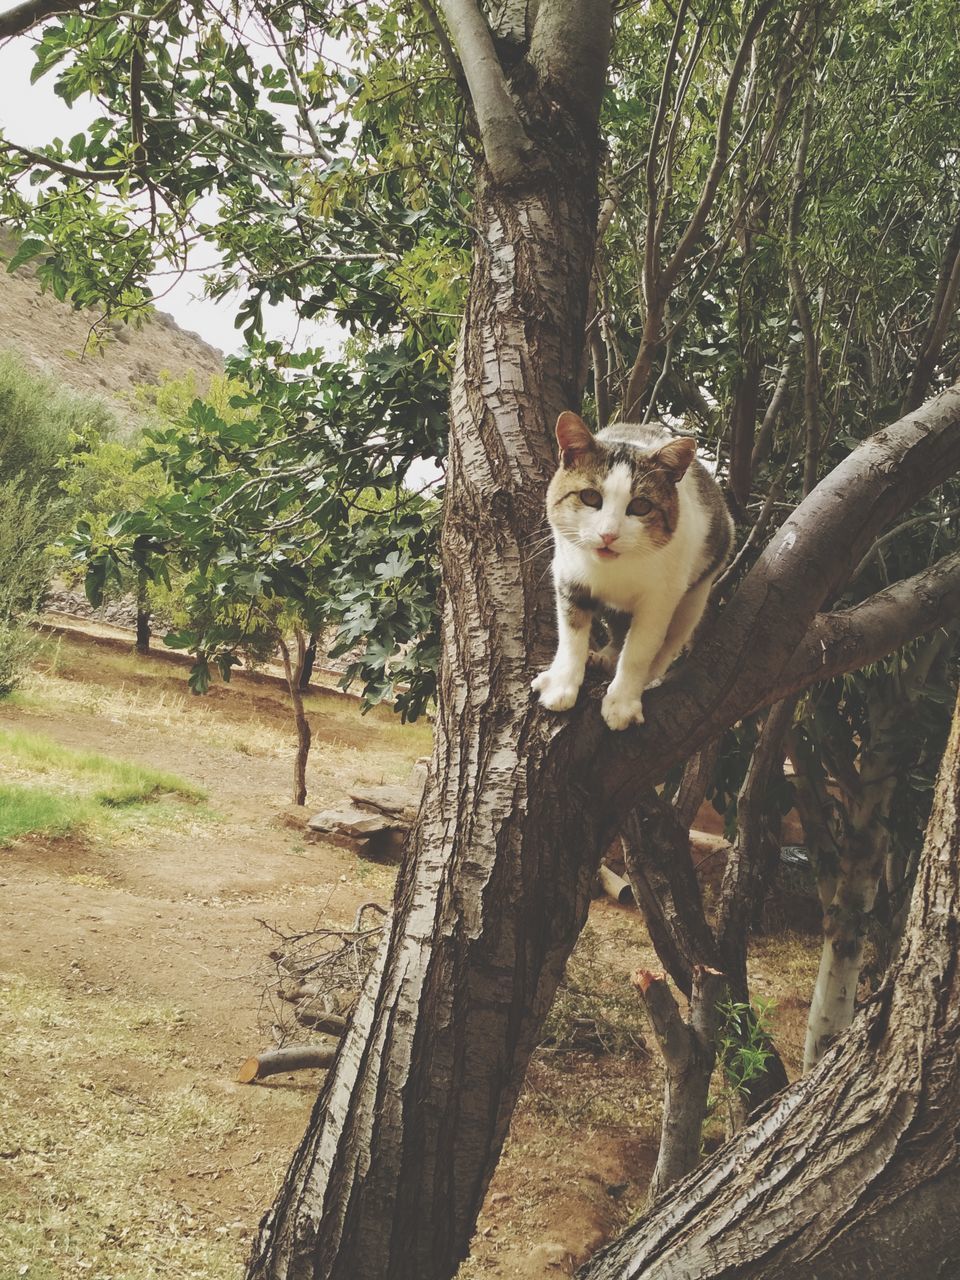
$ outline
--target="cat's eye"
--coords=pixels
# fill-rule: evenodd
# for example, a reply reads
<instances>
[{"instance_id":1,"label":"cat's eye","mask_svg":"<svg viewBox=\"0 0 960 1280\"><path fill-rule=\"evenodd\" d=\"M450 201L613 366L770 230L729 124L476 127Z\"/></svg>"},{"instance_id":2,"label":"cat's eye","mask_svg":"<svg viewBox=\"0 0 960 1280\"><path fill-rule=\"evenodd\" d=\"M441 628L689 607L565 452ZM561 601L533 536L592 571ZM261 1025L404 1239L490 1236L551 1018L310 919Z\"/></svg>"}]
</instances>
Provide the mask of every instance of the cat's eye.
<instances>
[{"instance_id":1,"label":"cat's eye","mask_svg":"<svg viewBox=\"0 0 960 1280\"><path fill-rule=\"evenodd\" d=\"M579 492L579 498L582 503L587 506L598 509L602 506L602 496L600 492L594 489L584 489Z\"/></svg>"},{"instance_id":2,"label":"cat's eye","mask_svg":"<svg viewBox=\"0 0 960 1280\"><path fill-rule=\"evenodd\" d=\"M627 508L627 514L633 516L641 517L647 515L652 509L652 504L647 500L638 496L630 502Z\"/></svg>"}]
</instances>

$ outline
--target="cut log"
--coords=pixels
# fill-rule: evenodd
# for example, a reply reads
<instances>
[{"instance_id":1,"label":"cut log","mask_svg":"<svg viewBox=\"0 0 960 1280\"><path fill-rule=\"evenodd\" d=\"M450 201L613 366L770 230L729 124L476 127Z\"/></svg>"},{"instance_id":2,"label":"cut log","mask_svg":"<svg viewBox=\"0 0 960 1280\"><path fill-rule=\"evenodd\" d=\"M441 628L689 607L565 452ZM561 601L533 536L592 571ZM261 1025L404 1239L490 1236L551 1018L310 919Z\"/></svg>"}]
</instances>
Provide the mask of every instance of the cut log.
<instances>
[{"instance_id":1,"label":"cut log","mask_svg":"<svg viewBox=\"0 0 960 1280\"><path fill-rule=\"evenodd\" d=\"M335 1013L306 1008L302 1009L297 1008L295 1012L295 1017L300 1024L334 1036L338 1038L342 1037L346 1029L347 1019Z\"/></svg>"},{"instance_id":2,"label":"cut log","mask_svg":"<svg viewBox=\"0 0 960 1280\"><path fill-rule=\"evenodd\" d=\"M317 1045L290 1045L260 1053L250 1057L241 1065L236 1078L238 1083L253 1083L273 1075L311 1068L327 1068L333 1063L337 1050L336 1045L327 1046Z\"/></svg>"},{"instance_id":3,"label":"cut log","mask_svg":"<svg viewBox=\"0 0 960 1280\"><path fill-rule=\"evenodd\" d=\"M634 901L633 893L629 882L602 863L599 869L599 881L605 894L620 905L632 905Z\"/></svg>"}]
</instances>

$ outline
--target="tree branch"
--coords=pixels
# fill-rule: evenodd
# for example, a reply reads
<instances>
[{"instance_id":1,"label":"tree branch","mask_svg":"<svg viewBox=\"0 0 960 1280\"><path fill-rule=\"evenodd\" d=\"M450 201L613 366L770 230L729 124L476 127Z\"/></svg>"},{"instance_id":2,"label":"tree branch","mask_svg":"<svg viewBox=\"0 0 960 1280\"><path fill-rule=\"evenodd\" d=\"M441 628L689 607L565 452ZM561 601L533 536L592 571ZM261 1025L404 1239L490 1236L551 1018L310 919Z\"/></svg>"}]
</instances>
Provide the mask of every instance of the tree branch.
<instances>
[{"instance_id":1,"label":"tree branch","mask_svg":"<svg viewBox=\"0 0 960 1280\"><path fill-rule=\"evenodd\" d=\"M536 69L541 88L547 88L552 96L588 119L594 120L605 85L612 31L612 0L552 0L539 6L530 37L529 62Z\"/></svg>"},{"instance_id":2,"label":"tree branch","mask_svg":"<svg viewBox=\"0 0 960 1280\"><path fill-rule=\"evenodd\" d=\"M467 82L462 65L453 47L436 10L430 0L418 0L420 7L425 15L441 49L442 54L454 80L464 93L468 90Z\"/></svg>"},{"instance_id":3,"label":"tree branch","mask_svg":"<svg viewBox=\"0 0 960 1280\"><path fill-rule=\"evenodd\" d=\"M22 156L32 163L59 173L84 180L107 181L116 184L130 175L126 168L119 167L107 170L89 170L68 164L19 145L6 139L0 139L0 150L10 151Z\"/></svg>"},{"instance_id":4,"label":"tree branch","mask_svg":"<svg viewBox=\"0 0 960 1280\"><path fill-rule=\"evenodd\" d=\"M663 289L672 287L690 251L700 235L711 211L719 184L728 160L730 132L736 96L755 40L773 4L773 0L763 0L756 10L743 35L728 83L718 122L714 156L696 209L670 261L664 269L661 282Z\"/></svg>"},{"instance_id":5,"label":"tree branch","mask_svg":"<svg viewBox=\"0 0 960 1280\"><path fill-rule=\"evenodd\" d=\"M862 443L814 489L766 547L728 605L704 629L687 661L659 687L644 695L645 724L639 729L602 734L592 758L593 782L610 826L616 828L644 785L662 780L673 765L685 761L703 744L746 715L820 678L823 666L789 667L819 609L843 587L867 547L892 520L960 467L960 386L955 386ZM884 642L895 648L904 641L902 631L886 626Z\"/></svg>"},{"instance_id":6,"label":"tree branch","mask_svg":"<svg viewBox=\"0 0 960 1280\"><path fill-rule=\"evenodd\" d=\"M49 17L79 11L83 6L80 0L28 0L0 13L0 40L24 33Z\"/></svg>"},{"instance_id":7,"label":"tree branch","mask_svg":"<svg viewBox=\"0 0 960 1280\"><path fill-rule=\"evenodd\" d=\"M850 609L817 615L782 676L781 687L791 691L870 664L915 638L960 617L960 556L960 551L942 559L931 567L876 594Z\"/></svg>"},{"instance_id":8,"label":"tree branch","mask_svg":"<svg viewBox=\"0 0 960 1280\"><path fill-rule=\"evenodd\" d=\"M490 30L475 0L439 0L467 81L487 163L496 180L503 183L515 182L527 171L529 142L495 50Z\"/></svg>"}]
</instances>

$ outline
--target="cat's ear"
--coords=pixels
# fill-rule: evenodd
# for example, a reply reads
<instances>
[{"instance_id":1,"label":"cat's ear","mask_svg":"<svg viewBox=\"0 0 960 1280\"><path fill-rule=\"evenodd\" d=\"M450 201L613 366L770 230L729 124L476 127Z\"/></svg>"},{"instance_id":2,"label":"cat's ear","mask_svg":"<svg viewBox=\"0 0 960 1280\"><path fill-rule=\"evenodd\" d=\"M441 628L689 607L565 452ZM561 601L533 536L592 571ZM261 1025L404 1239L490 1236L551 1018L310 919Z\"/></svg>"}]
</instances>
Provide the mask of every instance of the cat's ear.
<instances>
[{"instance_id":1,"label":"cat's ear","mask_svg":"<svg viewBox=\"0 0 960 1280\"><path fill-rule=\"evenodd\" d=\"M571 411L564 411L558 418L556 426L556 436L561 452L562 462L565 467L573 466L582 457L596 448L595 441L588 427L578 415Z\"/></svg>"},{"instance_id":2,"label":"cat's ear","mask_svg":"<svg viewBox=\"0 0 960 1280\"><path fill-rule=\"evenodd\" d=\"M659 466L667 472L671 480L675 483L680 481L696 455L696 440L689 437L679 437L672 440L658 451L656 455Z\"/></svg>"}]
</instances>

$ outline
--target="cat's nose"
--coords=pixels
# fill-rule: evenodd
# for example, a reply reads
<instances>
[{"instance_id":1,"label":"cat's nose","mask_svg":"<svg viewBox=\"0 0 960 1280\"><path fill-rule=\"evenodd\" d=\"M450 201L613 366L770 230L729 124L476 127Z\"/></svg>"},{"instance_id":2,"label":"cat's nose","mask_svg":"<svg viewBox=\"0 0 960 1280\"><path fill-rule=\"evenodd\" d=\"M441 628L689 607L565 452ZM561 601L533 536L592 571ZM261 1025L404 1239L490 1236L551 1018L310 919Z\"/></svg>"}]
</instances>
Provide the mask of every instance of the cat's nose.
<instances>
[{"instance_id":1,"label":"cat's nose","mask_svg":"<svg viewBox=\"0 0 960 1280\"><path fill-rule=\"evenodd\" d=\"M600 536L604 545L609 546L617 540L620 535L617 533L602 533Z\"/></svg>"}]
</instances>

